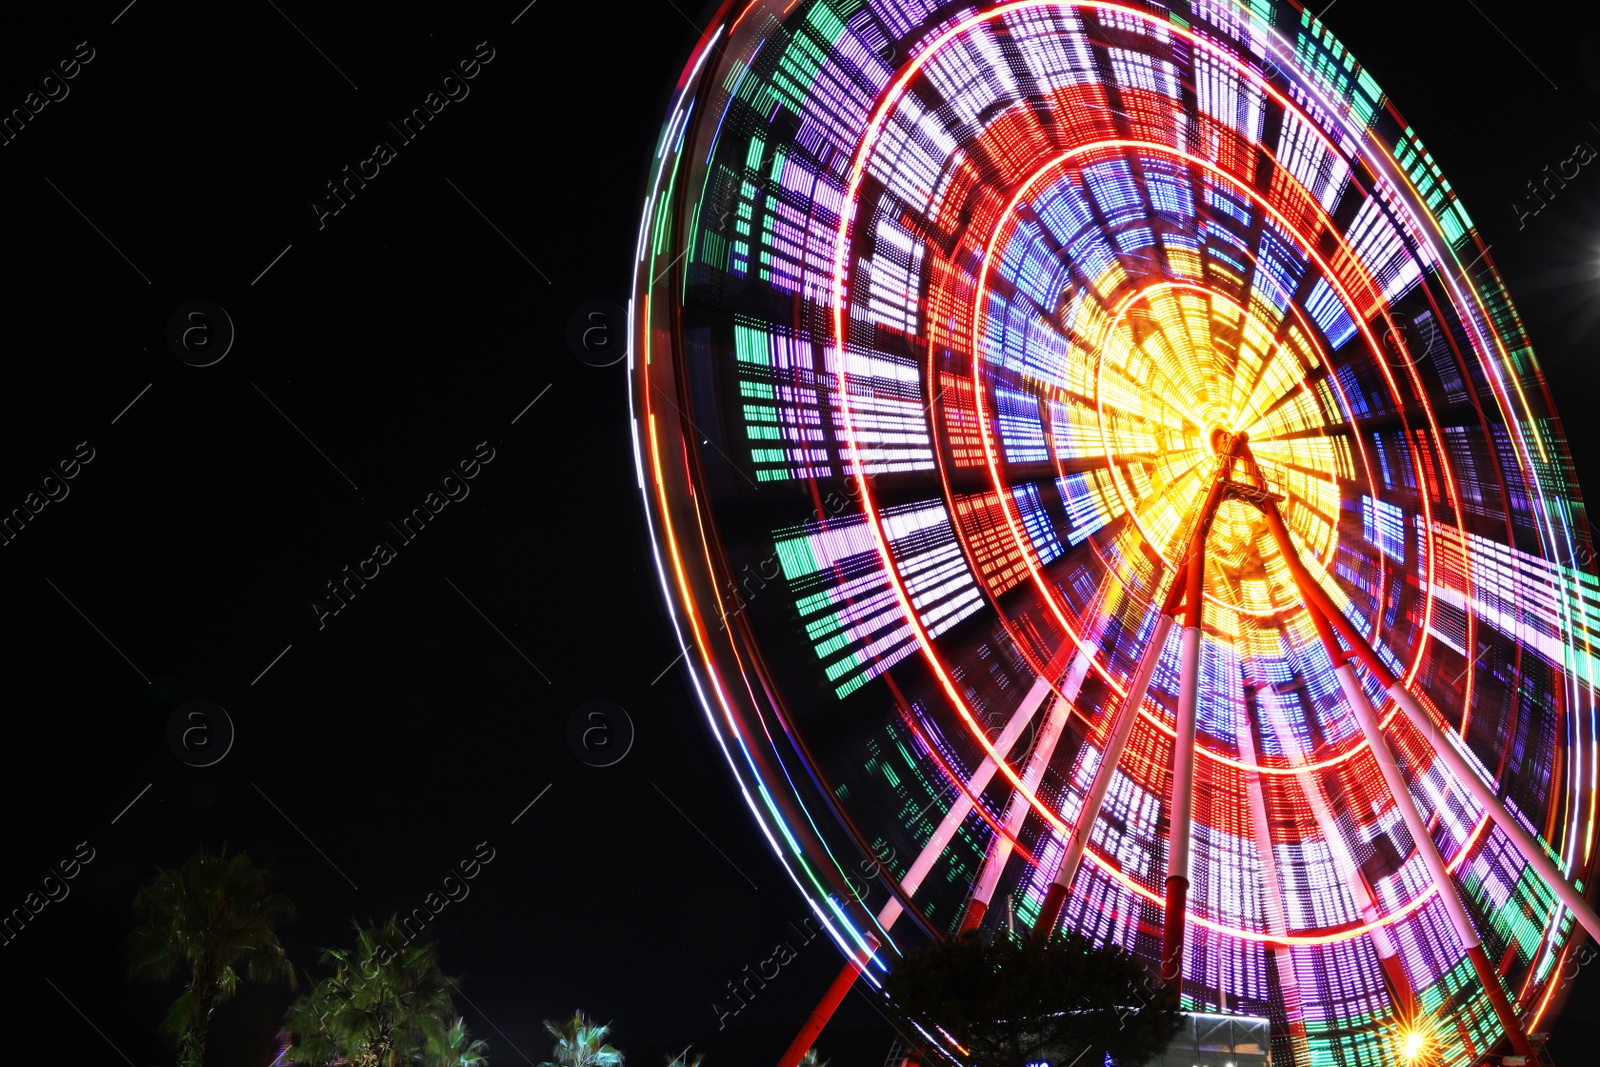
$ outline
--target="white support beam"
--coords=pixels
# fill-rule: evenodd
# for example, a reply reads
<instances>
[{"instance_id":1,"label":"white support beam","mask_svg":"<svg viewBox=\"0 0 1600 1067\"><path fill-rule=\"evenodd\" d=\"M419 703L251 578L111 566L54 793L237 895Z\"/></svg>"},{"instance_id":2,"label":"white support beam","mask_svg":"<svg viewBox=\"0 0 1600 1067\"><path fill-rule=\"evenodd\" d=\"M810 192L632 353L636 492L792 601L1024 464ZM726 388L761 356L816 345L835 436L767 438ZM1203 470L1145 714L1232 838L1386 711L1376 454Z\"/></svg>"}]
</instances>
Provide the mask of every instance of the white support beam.
<instances>
[{"instance_id":1,"label":"white support beam","mask_svg":"<svg viewBox=\"0 0 1600 1067\"><path fill-rule=\"evenodd\" d=\"M1531 1052L1526 1036L1496 972L1487 960L1480 939L1435 843L1430 834L1383 735L1378 719L1348 662L1340 662L1334 670L1350 710L1355 716L1416 848L1422 858L1457 936L1464 948L1505 1032L1520 1056Z\"/></svg>"},{"instance_id":2,"label":"white support beam","mask_svg":"<svg viewBox=\"0 0 1600 1067\"><path fill-rule=\"evenodd\" d=\"M923 847L899 883L907 896L914 895L974 806L973 798L980 795L988 786L998 768L992 757L985 755L965 785L958 793L936 830ZM1038 677L1020 701L994 745L995 751L1005 757L1015 744L1051 690L1049 683L1043 678ZM879 913L878 922L885 931L899 918L902 908L899 897L893 895Z\"/></svg>"},{"instance_id":3,"label":"white support beam","mask_svg":"<svg viewBox=\"0 0 1600 1067\"><path fill-rule=\"evenodd\" d=\"M1460 750L1454 733L1436 727L1425 711L1401 682L1397 681L1387 690L1407 719L1444 763L1457 783L1467 790L1552 890L1564 906L1570 910L1593 939L1600 940L1600 917L1580 892L1572 885L1545 848L1508 810Z\"/></svg>"},{"instance_id":4,"label":"white support beam","mask_svg":"<svg viewBox=\"0 0 1600 1067\"><path fill-rule=\"evenodd\" d=\"M1051 760L1092 661L1080 648L1076 653L1061 690L1061 695L1051 707L1021 776L1022 789L1013 791L1004 813L1001 832L991 844L973 894L963 926L968 927L975 925L989 905L1013 849L1013 840L1021 830L1027 814L1033 808L1029 798L1036 790Z\"/></svg>"},{"instance_id":5,"label":"white support beam","mask_svg":"<svg viewBox=\"0 0 1600 1067\"><path fill-rule=\"evenodd\" d=\"M1398 1008L1403 1012L1415 1009L1414 992L1393 938L1387 928L1379 923L1381 915L1377 902L1364 878L1328 804L1316 772L1303 770L1295 778L1328 847L1333 863L1351 894L1363 922L1369 925L1368 936L1381 965L1393 986ZM1309 761L1300 750L1294 733L1274 699L1270 697L1258 703L1265 708L1274 733L1292 765L1297 768L1304 768Z\"/></svg>"},{"instance_id":6,"label":"white support beam","mask_svg":"<svg viewBox=\"0 0 1600 1067\"><path fill-rule=\"evenodd\" d=\"M1113 780L1175 620L1170 614L1162 613L1157 618L1135 674L1128 685L1123 701L1118 706L1110 735L1107 739L1088 792L1081 806L1075 826L1040 913L1041 932L1048 933L1059 917L1061 903L1072 882L1091 837L1106 795Z\"/></svg>"},{"instance_id":7,"label":"white support beam","mask_svg":"<svg viewBox=\"0 0 1600 1067\"><path fill-rule=\"evenodd\" d=\"M1479 936L1454 888L1454 884L1382 733L1375 714L1350 665L1344 662L1334 670L1346 700L1361 729L1416 848L1423 859L1453 927L1463 946L1470 948L1481 945Z\"/></svg>"},{"instance_id":8,"label":"white support beam","mask_svg":"<svg viewBox=\"0 0 1600 1067\"><path fill-rule=\"evenodd\" d=\"M1180 639L1179 697L1176 717L1169 808L1167 885L1161 977L1176 993L1180 993L1183 979L1183 947L1187 893L1190 879L1194 765L1197 728L1198 680L1201 628L1198 624L1184 626ZM1189 610L1191 616L1199 614L1193 604ZM1197 553L1193 565L1205 558Z\"/></svg>"},{"instance_id":9,"label":"white support beam","mask_svg":"<svg viewBox=\"0 0 1600 1067\"><path fill-rule=\"evenodd\" d=\"M1252 832L1259 859L1265 916L1269 933L1282 938L1287 932L1284 897L1276 853L1272 843L1263 785L1258 770L1245 771L1245 783L1250 811ZM1287 944L1279 943L1271 948L1283 997L1285 1013L1296 1064L1309 1063L1303 1007L1291 950ZM1259 761L1258 748L1248 713L1236 715L1236 738L1240 756L1254 767Z\"/></svg>"}]
</instances>

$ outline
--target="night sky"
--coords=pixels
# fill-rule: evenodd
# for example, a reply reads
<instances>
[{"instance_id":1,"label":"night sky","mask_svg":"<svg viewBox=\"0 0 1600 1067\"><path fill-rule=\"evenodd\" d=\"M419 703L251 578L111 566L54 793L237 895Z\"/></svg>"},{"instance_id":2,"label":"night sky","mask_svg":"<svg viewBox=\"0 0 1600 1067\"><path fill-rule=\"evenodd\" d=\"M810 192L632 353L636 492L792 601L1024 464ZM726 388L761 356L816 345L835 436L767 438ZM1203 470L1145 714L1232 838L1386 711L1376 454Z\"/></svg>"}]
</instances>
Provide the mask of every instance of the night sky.
<instances>
[{"instance_id":1,"label":"night sky","mask_svg":"<svg viewBox=\"0 0 1600 1067\"><path fill-rule=\"evenodd\" d=\"M9 1060L148 1065L173 1062L152 1034L176 987L125 982L119 955L138 885L201 848L248 852L299 909L282 936L297 968L314 970L319 948L347 943L349 924L415 908L463 858L494 856L427 929L466 995L457 1004L498 1065L541 1062L550 1052L539 1022L580 1008L615 1025L615 1042L642 1066L693 1043L714 1067L773 1063L842 962L825 938L801 947L792 927L808 913L746 813L680 672L648 552L632 459L623 366L586 366L567 347L568 318L587 300L625 301L648 155L703 12L684 0L409 5L113 0L8 13L0 42L0 109L16 107L63 60L77 73L0 151L6 269L0 295L11 336L0 394L1 512L21 505L64 460L77 474L0 551L0 581L7 597L3 912L85 841L94 858L1 952ZM1585 487L1599 494L1600 159L1518 228L1523 185L1600 138L1600 15L1593 6L1474 0L1336 0L1324 19L1370 70L1427 144L1486 238L1543 360ZM255 986L216 1012L208 1062L266 1067L290 990ZM180 761L166 740L169 717L190 699L220 704L237 732L226 758L203 770ZM569 717L591 699L621 705L637 729L631 751L613 767L586 766L567 743ZM892 1033L871 1001L853 994L818 1044L838 1067L881 1065ZM168 345L168 318L192 299L225 308L236 336L213 366L187 366ZM1600 1031L1600 976L1584 969L1553 1035L1557 1063L1589 1062ZM720 1031L712 1000L786 939L800 954ZM388 129L467 59L478 75L409 143ZM311 206L383 139L396 151L336 215ZM409 543L389 529L465 463L476 472ZM379 540L396 552L336 613L324 587L370 559Z\"/></svg>"}]
</instances>

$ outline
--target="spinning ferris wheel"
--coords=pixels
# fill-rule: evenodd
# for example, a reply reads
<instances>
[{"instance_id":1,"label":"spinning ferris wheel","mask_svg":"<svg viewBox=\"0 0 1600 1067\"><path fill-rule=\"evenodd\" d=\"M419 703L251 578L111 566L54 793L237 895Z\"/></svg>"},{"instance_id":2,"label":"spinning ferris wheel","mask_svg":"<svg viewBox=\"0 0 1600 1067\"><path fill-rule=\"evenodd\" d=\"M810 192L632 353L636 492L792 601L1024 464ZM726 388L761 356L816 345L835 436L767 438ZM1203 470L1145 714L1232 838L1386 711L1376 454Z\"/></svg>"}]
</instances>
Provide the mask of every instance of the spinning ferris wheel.
<instances>
[{"instance_id":1,"label":"spinning ferris wheel","mask_svg":"<svg viewBox=\"0 0 1600 1067\"><path fill-rule=\"evenodd\" d=\"M1595 860L1597 586L1589 526L1554 407L1524 331L1464 206L1376 82L1315 17L1280 0L1023 0L979 8L917 0L730 0L712 21L679 81L653 163L635 262L630 361L636 456L663 591L710 726L766 839L849 961L812 1027L856 980L874 984L903 945L985 924L1065 925L1143 956L1190 1008L1267 1016L1279 1063L1392 1063L1399 1033L1452 1063L1527 1044L1559 1000L1577 926L1600 932L1585 895Z\"/></svg>"}]
</instances>

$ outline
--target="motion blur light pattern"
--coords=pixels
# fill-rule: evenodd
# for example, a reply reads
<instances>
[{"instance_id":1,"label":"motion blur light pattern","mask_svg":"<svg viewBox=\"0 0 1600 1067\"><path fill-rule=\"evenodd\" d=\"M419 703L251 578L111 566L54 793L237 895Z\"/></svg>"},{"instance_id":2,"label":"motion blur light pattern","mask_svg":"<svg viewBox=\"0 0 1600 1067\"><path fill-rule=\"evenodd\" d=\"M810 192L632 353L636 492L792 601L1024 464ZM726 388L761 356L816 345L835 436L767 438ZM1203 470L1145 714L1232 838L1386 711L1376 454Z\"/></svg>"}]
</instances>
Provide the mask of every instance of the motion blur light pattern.
<instances>
[{"instance_id":1,"label":"motion blur light pattern","mask_svg":"<svg viewBox=\"0 0 1600 1067\"><path fill-rule=\"evenodd\" d=\"M1135 675L1211 485L1220 448L1241 433L1319 587L1583 886L1594 862L1597 595L1588 523L1549 394L1517 317L1467 214L1427 151L1371 77L1318 20L1289 2L1024 0L982 8L914 0L730 0L709 24L680 80L650 169L628 325L636 456L661 582L698 696L760 828L837 942L878 975L901 945L981 920L1036 923ZM1259 509L1229 498L1217 509L1206 543L1183 996L1188 1005L1270 1017L1279 1063L1393 1063L1397 1026L1428 1028L1430 1057L1466 1063L1503 1034ZM1371 675L1357 670L1450 875L1528 1031L1550 1012L1574 920ZM1180 640L1165 641L1060 916L1064 924L1157 962L1163 929Z\"/></svg>"}]
</instances>

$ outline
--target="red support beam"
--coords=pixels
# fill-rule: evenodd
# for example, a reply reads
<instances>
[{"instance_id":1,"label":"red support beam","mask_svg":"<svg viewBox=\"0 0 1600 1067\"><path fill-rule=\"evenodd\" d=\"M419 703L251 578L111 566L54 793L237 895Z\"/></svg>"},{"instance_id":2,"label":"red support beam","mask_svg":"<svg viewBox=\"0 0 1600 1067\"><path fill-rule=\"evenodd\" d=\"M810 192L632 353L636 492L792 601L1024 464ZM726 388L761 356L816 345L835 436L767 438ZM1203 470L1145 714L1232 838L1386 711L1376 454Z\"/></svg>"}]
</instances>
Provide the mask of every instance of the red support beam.
<instances>
[{"instance_id":1,"label":"red support beam","mask_svg":"<svg viewBox=\"0 0 1600 1067\"><path fill-rule=\"evenodd\" d=\"M1200 520L1191 534L1166 595L1149 645L1117 711L1115 720L1065 852L1047 892L1033 933L1047 939L1059 922L1061 911L1125 748L1172 625L1187 596L1189 603L1199 604L1199 597L1189 593L1196 583L1190 576L1198 572L1193 559L1196 544L1203 546L1204 537L1224 488L1226 469L1219 469L1200 511ZM1232 446L1219 463L1226 462L1230 468L1234 453ZM983 912L967 915L975 927Z\"/></svg>"},{"instance_id":2,"label":"red support beam","mask_svg":"<svg viewBox=\"0 0 1600 1067\"><path fill-rule=\"evenodd\" d=\"M806 1022L778 1062L778 1067L796 1067L807 1051L812 1047L834 1012L847 994L864 967L856 958L852 957L832 982L822 999L811 1013ZM874 943L869 936L869 945Z\"/></svg>"},{"instance_id":3,"label":"red support beam","mask_svg":"<svg viewBox=\"0 0 1600 1067\"><path fill-rule=\"evenodd\" d=\"M1394 678L1371 648L1334 607L1324 591L1312 579L1300 559L1275 501L1269 498L1259 504L1279 550L1305 602L1308 615L1335 668L1335 674L1417 850L1429 871L1430 877L1501 1026L1517 1055L1532 1056L1532 1048L1497 972L1483 950L1480 939L1434 841L1401 774L1376 715L1348 660L1354 657L1370 667L1380 682L1391 685ZM1335 630L1351 641L1352 651L1344 650L1335 635ZM1386 966L1386 978L1404 980L1403 969L1399 975L1389 975Z\"/></svg>"},{"instance_id":4,"label":"red support beam","mask_svg":"<svg viewBox=\"0 0 1600 1067\"><path fill-rule=\"evenodd\" d=\"M1203 517L1188 564L1188 589L1183 631L1180 638L1179 694L1172 761L1172 776L1169 812L1168 863L1160 976L1175 1002L1181 1000L1183 973L1183 948L1189 880L1198 689L1198 675L1203 599L1204 543L1211 519L1208 513Z\"/></svg>"},{"instance_id":5,"label":"red support beam","mask_svg":"<svg viewBox=\"0 0 1600 1067\"><path fill-rule=\"evenodd\" d=\"M1189 878L1198 691L1198 674L1204 595L1205 547L1209 530L1235 464L1246 445L1246 435L1213 430L1212 444L1219 457L1211 484L1191 536L1183 577L1185 605L1184 626L1180 640L1179 694L1172 762L1172 782L1169 803L1168 863L1160 975L1174 1003L1181 1001L1183 974L1183 951Z\"/></svg>"},{"instance_id":6,"label":"red support beam","mask_svg":"<svg viewBox=\"0 0 1600 1067\"><path fill-rule=\"evenodd\" d=\"M1465 788L1475 796L1590 933L1600 937L1600 918L1560 872L1545 849L1507 813L1490 788L1472 771L1450 737L1442 737L1409 692L1338 609L1303 564L1273 497L1237 494L1260 509L1325 648L1388 785L1502 1027L1518 1055L1534 1054L1496 970L1484 951L1452 881L1400 774L1375 714L1348 662L1355 658L1372 673ZM1220 461L1184 558L1163 606L1163 616L1174 616L1181 603L1185 610L1180 666L1180 697L1169 827L1169 861L1161 975L1174 999L1181 998L1183 941L1186 915L1199 640L1202 619L1205 540L1216 510L1228 487L1233 466L1242 460L1264 490L1266 484L1242 434L1232 436L1216 431L1212 440ZM837 977L777 1067L796 1067L864 966L852 959ZM1382 959L1386 982L1403 1012L1414 996L1397 957ZM1057 874L1046 899L1038 929L1048 931L1057 923L1067 889ZM962 930L977 926L987 903L975 901L962 922ZM1130 726L1139 708L1130 699L1121 709ZM1094 820L1080 814L1080 829L1085 845Z\"/></svg>"},{"instance_id":7,"label":"red support beam","mask_svg":"<svg viewBox=\"0 0 1600 1067\"><path fill-rule=\"evenodd\" d=\"M1145 697L1173 622L1169 614L1158 616L1151 638L1123 700L1115 712L1116 718L1057 872L1047 892L1034 932L1037 937L1048 938L1058 923L1067 893L1086 849L1096 821Z\"/></svg>"}]
</instances>

